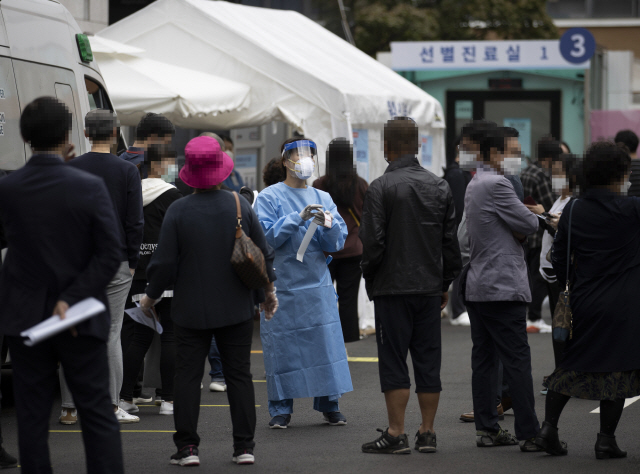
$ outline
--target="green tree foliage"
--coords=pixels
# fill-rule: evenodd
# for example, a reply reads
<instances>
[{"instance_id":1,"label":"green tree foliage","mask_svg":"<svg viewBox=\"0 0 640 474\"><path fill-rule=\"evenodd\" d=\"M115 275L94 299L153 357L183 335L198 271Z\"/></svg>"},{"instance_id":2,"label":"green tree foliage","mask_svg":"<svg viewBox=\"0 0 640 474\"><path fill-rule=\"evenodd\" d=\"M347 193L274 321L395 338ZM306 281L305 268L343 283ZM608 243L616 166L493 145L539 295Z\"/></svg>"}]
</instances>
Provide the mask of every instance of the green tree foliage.
<instances>
[{"instance_id":1,"label":"green tree foliage","mask_svg":"<svg viewBox=\"0 0 640 474\"><path fill-rule=\"evenodd\" d=\"M545 0L345 0L350 27L358 48L373 56L379 51L388 51L390 41L476 40L497 39L558 39L558 31L547 13ZM336 34L344 37L337 0L319 0L316 2L321 23Z\"/></svg>"}]
</instances>

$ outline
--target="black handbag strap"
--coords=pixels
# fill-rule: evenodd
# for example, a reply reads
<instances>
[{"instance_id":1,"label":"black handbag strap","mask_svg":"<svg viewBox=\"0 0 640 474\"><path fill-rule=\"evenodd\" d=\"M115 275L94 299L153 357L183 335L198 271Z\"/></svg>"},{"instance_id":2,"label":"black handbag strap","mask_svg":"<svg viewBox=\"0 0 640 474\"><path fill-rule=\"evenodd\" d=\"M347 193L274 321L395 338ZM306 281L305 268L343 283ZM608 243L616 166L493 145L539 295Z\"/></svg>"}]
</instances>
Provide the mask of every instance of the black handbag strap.
<instances>
[{"instance_id":1,"label":"black handbag strap","mask_svg":"<svg viewBox=\"0 0 640 474\"><path fill-rule=\"evenodd\" d=\"M573 208L575 204L575 199L571 206L569 213L569 221L568 236L567 255L567 259L566 282L566 292L569 292L569 283L570 285L569 278L571 258L571 236L572 218L572 214Z\"/></svg>"}]
</instances>

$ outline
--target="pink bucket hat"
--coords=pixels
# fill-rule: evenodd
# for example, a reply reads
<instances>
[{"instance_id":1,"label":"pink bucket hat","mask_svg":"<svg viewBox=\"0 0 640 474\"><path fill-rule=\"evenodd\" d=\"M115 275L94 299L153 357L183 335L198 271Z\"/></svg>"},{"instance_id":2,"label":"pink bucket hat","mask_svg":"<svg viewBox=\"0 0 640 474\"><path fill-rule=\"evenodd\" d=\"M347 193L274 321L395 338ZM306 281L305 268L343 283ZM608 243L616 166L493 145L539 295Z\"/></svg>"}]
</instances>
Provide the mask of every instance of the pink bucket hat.
<instances>
[{"instance_id":1,"label":"pink bucket hat","mask_svg":"<svg viewBox=\"0 0 640 474\"><path fill-rule=\"evenodd\" d=\"M189 141L185 149L185 165L180 171L179 175L181 180L190 187L204 189L221 183L230 175L234 168L233 160L225 153L221 150L218 141L212 137L202 136L193 139Z\"/></svg>"}]
</instances>

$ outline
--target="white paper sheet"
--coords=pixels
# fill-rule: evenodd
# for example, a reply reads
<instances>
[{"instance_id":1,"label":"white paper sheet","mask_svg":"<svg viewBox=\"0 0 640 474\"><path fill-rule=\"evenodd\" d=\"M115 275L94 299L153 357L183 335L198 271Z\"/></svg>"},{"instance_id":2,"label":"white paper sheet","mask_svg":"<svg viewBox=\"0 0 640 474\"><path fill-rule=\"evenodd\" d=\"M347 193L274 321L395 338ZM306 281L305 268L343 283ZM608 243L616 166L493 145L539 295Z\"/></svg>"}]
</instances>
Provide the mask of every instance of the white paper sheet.
<instances>
[{"instance_id":1,"label":"white paper sheet","mask_svg":"<svg viewBox=\"0 0 640 474\"><path fill-rule=\"evenodd\" d=\"M21 336L26 338L24 342L26 346L32 346L39 343L72 327L106 310L105 305L101 302L94 298L87 298L70 307L66 312L66 318L62 321L58 315L54 315L37 325L22 332Z\"/></svg>"},{"instance_id":2,"label":"white paper sheet","mask_svg":"<svg viewBox=\"0 0 640 474\"><path fill-rule=\"evenodd\" d=\"M127 314L136 322L144 325L149 327L155 331L159 334L162 334L163 329L160 323L155 318L150 318L144 314L144 311L140 308L139 303L136 303L137 307L136 308L126 309L125 312Z\"/></svg>"},{"instance_id":3,"label":"white paper sheet","mask_svg":"<svg viewBox=\"0 0 640 474\"><path fill-rule=\"evenodd\" d=\"M305 253L312 238L319 225L312 221L306 233L298 250L297 255L297 260L301 262L303 261L304 253Z\"/></svg>"}]
</instances>

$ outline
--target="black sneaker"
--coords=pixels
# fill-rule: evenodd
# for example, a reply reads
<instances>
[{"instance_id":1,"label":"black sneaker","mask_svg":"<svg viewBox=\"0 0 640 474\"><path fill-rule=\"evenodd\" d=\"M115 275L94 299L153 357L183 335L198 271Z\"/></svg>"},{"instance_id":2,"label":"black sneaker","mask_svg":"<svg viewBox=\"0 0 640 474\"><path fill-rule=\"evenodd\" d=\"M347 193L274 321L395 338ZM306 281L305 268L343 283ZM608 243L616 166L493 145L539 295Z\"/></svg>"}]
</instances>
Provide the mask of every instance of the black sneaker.
<instances>
[{"instance_id":1,"label":"black sneaker","mask_svg":"<svg viewBox=\"0 0 640 474\"><path fill-rule=\"evenodd\" d=\"M341 426L347 424L347 420L341 412L337 411L338 412L327 412L323 413L325 422L333 426Z\"/></svg>"},{"instance_id":2,"label":"black sneaker","mask_svg":"<svg viewBox=\"0 0 640 474\"><path fill-rule=\"evenodd\" d=\"M415 437L416 441L414 449L422 453L435 453L437 444L436 441L436 434L430 431L420 434L419 430Z\"/></svg>"},{"instance_id":3,"label":"black sneaker","mask_svg":"<svg viewBox=\"0 0 640 474\"><path fill-rule=\"evenodd\" d=\"M235 450L233 456L232 461L237 464L241 465L250 464L254 464L255 459L253 453L253 448L244 448L242 449Z\"/></svg>"},{"instance_id":4,"label":"black sneaker","mask_svg":"<svg viewBox=\"0 0 640 474\"><path fill-rule=\"evenodd\" d=\"M486 431L476 431L476 443L478 447L483 447L506 446L514 445L518 444L518 440L513 436L506 430L500 429L498 433L494 433Z\"/></svg>"},{"instance_id":5,"label":"black sneaker","mask_svg":"<svg viewBox=\"0 0 640 474\"><path fill-rule=\"evenodd\" d=\"M200 464L198 454L198 447L195 445L188 445L179 450L176 454L172 455L170 460L170 464L184 466L199 466Z\"/></svg>"},{"instance_id":6,"label":"black sneaker","mask_svg":"<svg viewBox=\"0 0 640 474\"><path fill-rule=\"evenodd\" d=\"M272 429L286 429L291 421L291 414L285 415L275 415L269 423L269 427Z\"/></svg>"},{"instance_id":7,"label":"black sneaker","mask_svg":"<svg viewBox=\"0 0 640 474\"><path fill-rule=\"evenodd\" d=\"M411 449L409 445L407 435L403 434L397 437L394 437L388 434L388 429L386 430L376 429L383 434L379 438L372 442L368 443L362 445L362 451L365 453L398 454L411 454Z\"/></svg>"},{"instance_id":8,"label":"black sneaker","mask_svg":"<svg viewBox=\"0 0 640 474\"><path fill-rule=\"evenodd\" d=\"M17 467L17 459L12 456L5 451L4 448L0 447L0 469L14 468Z\"/></svg>"}]
</instances>

